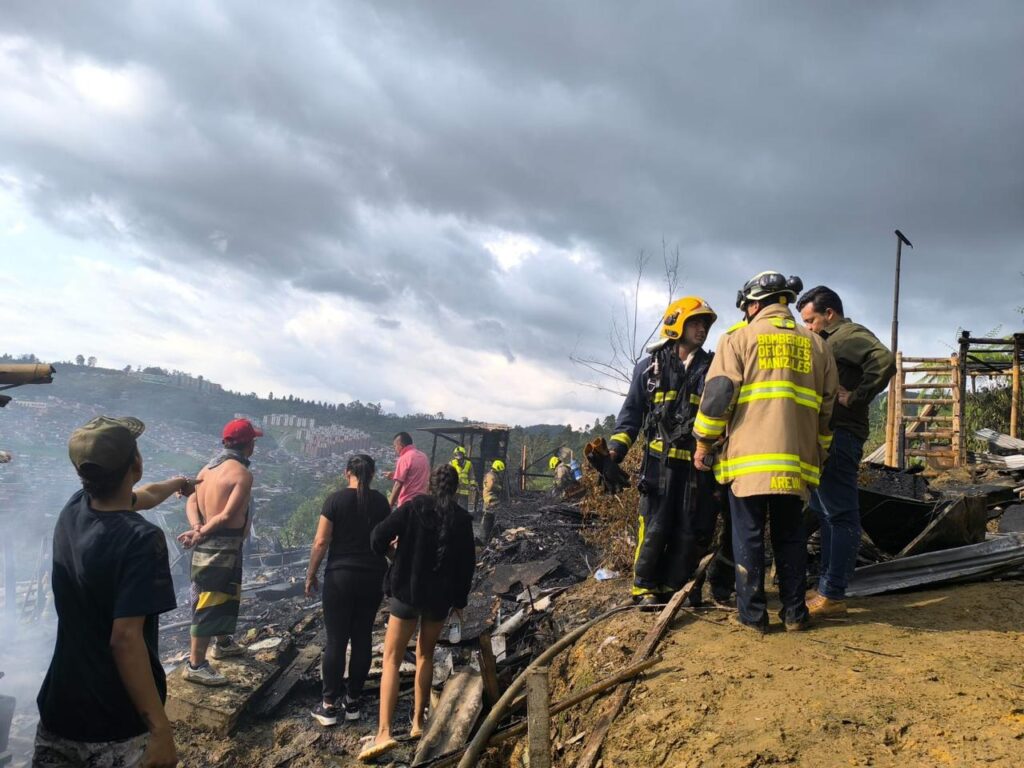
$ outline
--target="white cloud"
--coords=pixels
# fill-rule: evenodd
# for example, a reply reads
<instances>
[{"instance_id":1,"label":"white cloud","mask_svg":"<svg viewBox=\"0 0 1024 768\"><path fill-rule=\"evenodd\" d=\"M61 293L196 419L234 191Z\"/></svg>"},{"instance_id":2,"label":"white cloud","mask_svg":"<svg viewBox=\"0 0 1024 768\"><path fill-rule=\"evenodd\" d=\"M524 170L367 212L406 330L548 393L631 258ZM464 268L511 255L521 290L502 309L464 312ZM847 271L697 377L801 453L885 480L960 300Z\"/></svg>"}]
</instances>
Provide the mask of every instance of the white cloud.
<instances>
[{"instance_id":1,"label":"white cloud","mask_svg":"<svg viewBox=\"0 0 1024 768\"><path fill-rule=\"evenodd\" d=\"M503 232L493 238L484 241L483 245L497 260L500 267L507 272L521 265L527 258L537 255L540 251L540 245L526 235Z\"/></svg>"}]
</instances>

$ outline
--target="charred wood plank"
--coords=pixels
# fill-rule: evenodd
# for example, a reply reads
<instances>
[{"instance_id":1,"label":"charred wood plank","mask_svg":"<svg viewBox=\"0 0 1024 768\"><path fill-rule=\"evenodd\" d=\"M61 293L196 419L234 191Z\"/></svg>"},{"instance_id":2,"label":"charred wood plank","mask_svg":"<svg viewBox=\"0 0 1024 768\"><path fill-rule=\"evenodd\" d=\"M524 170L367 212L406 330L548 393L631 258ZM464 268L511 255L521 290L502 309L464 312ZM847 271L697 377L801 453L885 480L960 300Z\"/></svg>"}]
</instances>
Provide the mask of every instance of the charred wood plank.
<instances>
[{"instance_id":1,"label":"charred wood plank","mask_svg":"<svg viewBox=\"0 0 1024 768\"><path fill-rule=\"evenodd\" d=\"M302 650L275 681L270 686L259 700L254 703L253 712L259 716L268 716L280 705L298 682L309 670L320 657L322 650L318 645L309 645Z\"/></svg>"}]
</instances>

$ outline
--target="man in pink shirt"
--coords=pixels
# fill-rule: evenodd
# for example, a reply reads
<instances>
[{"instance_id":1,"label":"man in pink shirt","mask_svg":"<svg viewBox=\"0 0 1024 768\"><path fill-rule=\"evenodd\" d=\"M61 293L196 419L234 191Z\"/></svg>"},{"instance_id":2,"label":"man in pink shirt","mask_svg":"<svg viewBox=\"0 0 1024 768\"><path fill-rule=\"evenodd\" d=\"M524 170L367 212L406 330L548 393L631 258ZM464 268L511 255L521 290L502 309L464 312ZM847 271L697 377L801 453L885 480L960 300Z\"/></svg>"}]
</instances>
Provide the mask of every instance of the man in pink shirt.
<instances>
[{"instance_id":1,"label":"man in pink shirt","mask_svg":"<svg viewBox=\"0 0 1024 768\"><path fill-rule=\"evenodd\" d=\"M425 454L414 446L411 436L405 432L400 432L393 438L393 445L398 458L394 472L385 473L386 478L395 481L389 500L392 507L400 506L416 496L428 493L430 469L429 461Z\"/></svg>"}]
</instances>

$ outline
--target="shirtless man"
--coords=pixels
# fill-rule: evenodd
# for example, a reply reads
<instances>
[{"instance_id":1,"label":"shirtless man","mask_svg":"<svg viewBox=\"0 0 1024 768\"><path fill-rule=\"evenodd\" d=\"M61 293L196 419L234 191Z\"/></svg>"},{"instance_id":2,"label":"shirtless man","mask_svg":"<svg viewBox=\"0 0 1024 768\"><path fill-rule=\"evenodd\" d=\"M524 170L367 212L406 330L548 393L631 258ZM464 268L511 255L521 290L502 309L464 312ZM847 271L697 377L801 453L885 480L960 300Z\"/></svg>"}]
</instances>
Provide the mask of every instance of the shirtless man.
<instances>
[{"instance_id":1,"label":"shirtless man","mask_svg":"<svg viewBox=\"0 0 1024 768\"><path fill-rule=\"evenodd\" d=\"M197 493L190 497L185 511L192 528L177 538L186 549L194 548L191 571L192 622L190 658L183 677L194 683L211 686L222 686L230 681L210 665L206 657L211 638L217 638L210 655L215 659L241 655L245 650L233 642L231 636L235 629L239 612L242 571L242 546L251 525L249 510L253 478L248 466L257 438L264 434L245 419L236 419L225 425L222 434L223 452L200 471L197 480Z\"/></svg>"}]
</instances>

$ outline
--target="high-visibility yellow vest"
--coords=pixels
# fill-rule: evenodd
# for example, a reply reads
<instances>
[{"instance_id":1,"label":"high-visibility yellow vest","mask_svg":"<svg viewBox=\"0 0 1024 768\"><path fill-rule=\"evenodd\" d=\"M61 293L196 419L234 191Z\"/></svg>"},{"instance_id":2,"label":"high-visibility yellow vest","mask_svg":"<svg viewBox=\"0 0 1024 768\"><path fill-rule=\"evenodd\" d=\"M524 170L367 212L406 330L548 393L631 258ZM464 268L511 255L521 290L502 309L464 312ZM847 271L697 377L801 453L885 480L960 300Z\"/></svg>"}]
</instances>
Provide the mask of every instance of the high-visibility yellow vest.
<instances>
[{"instance_id":1,"label":"high-visibility yellow vest","mask_svg":"<svg viewBox=\"0 0 1024 768\"><path fill-rule=\"evenodd\" d=\"M471 462L467 459L460 464L459 459L452 459L450 463L456 470L459 475L459 488L458 493L461 495L468 495L471 488L475 487L476 483L473 475Z\"/></svg>"}]
</instances>

